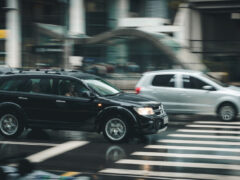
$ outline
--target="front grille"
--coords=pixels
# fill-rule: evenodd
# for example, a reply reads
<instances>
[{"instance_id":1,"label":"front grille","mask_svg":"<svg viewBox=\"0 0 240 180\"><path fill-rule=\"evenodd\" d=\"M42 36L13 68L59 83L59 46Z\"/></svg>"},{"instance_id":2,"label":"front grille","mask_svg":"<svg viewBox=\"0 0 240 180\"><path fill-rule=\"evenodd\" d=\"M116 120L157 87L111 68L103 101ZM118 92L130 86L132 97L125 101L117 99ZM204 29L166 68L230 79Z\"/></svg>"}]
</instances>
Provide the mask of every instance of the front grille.
<instances>
[{"instance_id":1,"label":"front grille","mask_svg":"<svg viewBox=\"0 0 240 180\"><path fill-rule=\"evenodd\" d=\"M165 112L162 104L159 106L153 107L154 113L159 116L161 116L165 115Z\"/></svg>"},{"instance_id":2,"label":"front grille","mask_svg":"<svg viewBox=\"0 0 240 180\"><path fill-rule=\"evenodd\" d=\"M154 128L157 130L159 130L161 128L162 124L162 122L160 120L156 120L154 124Z\"/></svg>"}]
</instances>

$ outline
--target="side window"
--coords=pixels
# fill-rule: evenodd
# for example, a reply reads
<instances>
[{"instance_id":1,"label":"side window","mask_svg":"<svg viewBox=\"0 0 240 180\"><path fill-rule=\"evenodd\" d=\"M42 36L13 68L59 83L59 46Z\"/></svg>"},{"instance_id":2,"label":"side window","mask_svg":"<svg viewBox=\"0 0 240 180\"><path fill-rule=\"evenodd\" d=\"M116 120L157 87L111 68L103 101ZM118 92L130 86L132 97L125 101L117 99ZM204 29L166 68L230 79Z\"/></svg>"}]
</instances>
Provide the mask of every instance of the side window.
<instances>
[{"instance_id":1,"label":"side window","mask_svg":"<svg viewBox=\"0 0 240 180\"><path fill-rule=\"evenodd\" d=\"M49 78L30 78L25 82L25 86L20 90L24 92L34 93L51 94L52 94L53 79Z\"/></svg>"},{"instance_id":2,"label":"side window","mask_svg":"<svg viewBox=\"0 0 240 180\"><path fill-rule=\"evenodd\" d=\"M153 80L152 83L153 86L168 87L175 87L175 75L156 75Z\"/></svg>"},{"instance_id":3,"label":"side window","mask_svg":"<svg viewBox=\"0 0 240 180\"><path fill-rule=\"evenodd\" d=\"M208 84L197 78L187 75L183 75L182 80L183 78L183 87L189 89L203 89L202 87L206 85L208 85Z\"/></svg>"},{"instance_id":4,"label":"side window","mask_svg":"<svg viewBox=\"0 0 240 180\"><path fill-rule=\"evenodd\" d=\"M82 97L83 93L87 91L89 91L87 87L83 86L85 85L80 82L75 80L64 79L60 79L62 80L59 80L58 85L58 90L57 88L58 95L65 96L71 96L78 97Z\"/></svg>"},{"instance_id":5,"label":"side window","mask_svg":"<svg viewBox=\"0 0 240 180\"><path fill-rule=\"evenodd\" d=\"M9 91L20 91L22 87L23 87L25 83L25 79L23 78L19 79L21 78L16 78L12 79L7 79L3 81L0 85L0 90Z\"/></svg>"}]
</instances>

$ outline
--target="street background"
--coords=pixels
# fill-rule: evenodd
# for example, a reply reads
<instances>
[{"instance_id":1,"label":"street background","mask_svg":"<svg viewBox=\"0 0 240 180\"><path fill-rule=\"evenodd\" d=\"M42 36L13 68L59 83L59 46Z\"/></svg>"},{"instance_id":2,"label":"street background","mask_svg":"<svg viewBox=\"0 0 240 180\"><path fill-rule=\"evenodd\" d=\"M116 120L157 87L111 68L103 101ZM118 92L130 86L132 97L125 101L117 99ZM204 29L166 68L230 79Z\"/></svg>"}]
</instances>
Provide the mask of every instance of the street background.
<instances>
[{"instance_id":1,"label":"street background","mask_svg":"<svg viewBox=\"0 0 240 180\"><path fill-rule=\"evenodd\" d=\"M236 0L47 0L0 0L0 64L19 69L74 69L101 76L127 92L134 92L135 85L144 72L168 69L188 69L206 72L225 82L240 86L240 32L240 2ZM83 179L206 179L229 179L238 180L240 176L240 159L239 122L222 122L211 116L181 116L171 116L168 130L162 134L135 138L124 144L109 144L100 134L82 132L42 130L28 130L19 138L7 140L0 136L0 157L5 157L20 153L32 162L36 164L36 168L64 176L77 176ZM45 150L49 152L54 147L55 154L41 155ZM64 151L64 147L70 147L74 147Z\"/></svg>"}]
</instances>

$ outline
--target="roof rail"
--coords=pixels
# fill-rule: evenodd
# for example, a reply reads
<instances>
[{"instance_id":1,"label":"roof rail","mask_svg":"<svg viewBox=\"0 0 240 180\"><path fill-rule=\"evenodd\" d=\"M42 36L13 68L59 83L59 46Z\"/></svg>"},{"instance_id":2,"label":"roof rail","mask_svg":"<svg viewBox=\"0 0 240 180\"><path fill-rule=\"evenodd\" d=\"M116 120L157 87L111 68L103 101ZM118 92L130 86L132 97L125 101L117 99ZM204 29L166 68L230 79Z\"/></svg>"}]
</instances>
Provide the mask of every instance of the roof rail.
<instances>
[{"instance_id":1,"label":"roof rail","mask_svg":"<svg viewBox=\"0 0 240 180\"><path fill-rule=\"evenodd\" d=\"M47 70L43 71L47 74L61 74L59 71Z\"/></svg>"}]
</instances>

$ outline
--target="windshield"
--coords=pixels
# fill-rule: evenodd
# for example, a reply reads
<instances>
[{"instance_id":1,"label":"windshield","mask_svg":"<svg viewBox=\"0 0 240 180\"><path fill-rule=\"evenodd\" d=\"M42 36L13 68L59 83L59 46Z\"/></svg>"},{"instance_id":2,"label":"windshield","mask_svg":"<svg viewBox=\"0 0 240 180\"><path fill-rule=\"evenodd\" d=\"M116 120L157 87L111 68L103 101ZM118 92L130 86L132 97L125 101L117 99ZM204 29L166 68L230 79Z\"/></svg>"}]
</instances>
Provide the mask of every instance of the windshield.
<instances>
[{"instance_id":1,"label":"windshield","mask_svg":"<svg viewBox=\"0 0 240 180\"><path fill-rule=\"evenodd\" d=\"M229 85L225 83L224 83L212 76L208 74L204 74L204 76L213 81L219 85L225 87L229 87Z\"/></svg>"},{"instance_id":2,"label":"windshield","mask_svg":"<svg viewBox=\"0 0 240 180\"><path fill-rule=\"evenodd\" d=\"M83 80L83 81L98 94L102 96L109 96L118 94L122 91L118 89L109 83L101 79L87 79Z\"/></svg>"}]
</instances>

